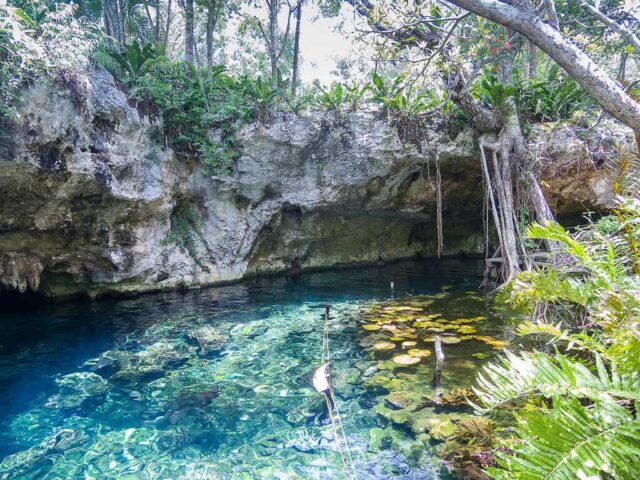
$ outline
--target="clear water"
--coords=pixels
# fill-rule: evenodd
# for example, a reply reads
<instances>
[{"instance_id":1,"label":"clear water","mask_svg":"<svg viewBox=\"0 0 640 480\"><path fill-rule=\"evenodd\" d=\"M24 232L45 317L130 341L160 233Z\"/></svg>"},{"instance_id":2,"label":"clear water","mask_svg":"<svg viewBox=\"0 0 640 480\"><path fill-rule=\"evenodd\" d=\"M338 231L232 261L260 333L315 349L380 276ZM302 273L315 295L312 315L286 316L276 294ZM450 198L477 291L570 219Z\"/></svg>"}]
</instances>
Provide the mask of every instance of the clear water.
<instances>
[{"instance_id":1,"label":"clear water","mask_svg":"<svg viewBox=\"0 0 640 480\"><path fill-rule=\"evenodd\" d=\"M186 293L159 294L130 299L8 310L0 314L0 479L241 479L346 478L340 453L323 410L323 400L311 387L311 376L321 359L323 303L332 304L330 334L335 388L358 478L448 478L435 454L426 446L420 458L411 458L391 447L373 452L368 448L369 430L387 422L372 410L380 394L364 387L380 359L362 346L365 333L358 324L362 302L389 297L389 281L395 282L397 296L438 292L445 284L451 296L440 307L454 314L487 314L487 328L499 333L503 327L488 301L477 296L471 305L461 293L478 286L482 266L476 261L445 261L437 263L403 262L383 267L306 274L296 278L264 278L224 287ZM470 356L471 351L487 351L486 345L447 345L446 386L468 385L482 360ZM229 338L221 351L208 351L193 336L204 326L213 326ZM416 370L417 380L430 378L432 365L429 361ZM408 442L414 441L411 432L404 432Z\"/></svg>"}]
</instances>

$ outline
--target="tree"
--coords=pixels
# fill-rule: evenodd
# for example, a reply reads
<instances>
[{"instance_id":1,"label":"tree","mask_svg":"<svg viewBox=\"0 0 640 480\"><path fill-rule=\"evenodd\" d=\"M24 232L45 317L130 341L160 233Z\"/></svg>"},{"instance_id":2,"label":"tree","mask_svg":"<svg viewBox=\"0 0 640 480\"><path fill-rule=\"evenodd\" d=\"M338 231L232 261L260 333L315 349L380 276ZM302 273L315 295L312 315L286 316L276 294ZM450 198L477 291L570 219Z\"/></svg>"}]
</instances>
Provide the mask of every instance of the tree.
<instances>
[{"instance_id":1,"label":"tree","mask_svg":"<svg viewBox=\"0 0 640 480\"><path fill-rule=\"evenodd\" d=\"M526 197L529 210L529 221L534 220L544 223L552 221L553 217L531 165L527 160L527 149L516 107L510 89L503 87L510 82L515 58L524 41L510 43L508 33L498 62L495 52L487 58L477 56L473 70L468 72L464 62L452 53L452 42L461 35L456 31L470 16L453 8L443 11L429 3L408 7L392 4L379 5L368 1L349 1L359 14L365 16L373 32L382 36L396 46L399 51L393 53L393 58L398 59L398 55L404 54L408 62L425 63L424 72L435 57L439 57L438 70L449 96L465 114L477 134L481 155L481 166L486 186L486 193L498 239L499 247L494 256L500 260L501 280L506 281L512 280L522 267L529 268L531 261L518 229L518 192L523 192L521 199ZM500 77L493 80L489 88L493 90L490 103L477 101L469 91L480 70L490 61L500 70ZM408 59L406 52L412 48L418 52L419 60ZM477 41L481 42L487 32L479 31Z\"/></svg>"},{"instance_id":2,"label":"tree","mask_svg":"<svg viewBox=\"0 0 640 480\"><path fill-rule=\"evenodd\" d=\"M583 51L556 29L539 18L534 11L525 9L495 0L449 0L454 4L483 17L505 26L521 34L542 50L567 71L600 105L609 114L634 130L640 146L640 105L619 85L610 76L607 71L596 63ZM632 46L638 38L632 35ZM610 25L618 25L614 20L610 19Z\"/></svg>"},{"instance_id":3,"label":"tree","mask_svg":"<svg viewBox=\"0 0 640 480\"><path fill-rule=\"evenodd\" d=\"M279 62L286 48L290 30L290 21L293 10L292 6L288 4L288 11L286 29L283 37L279 37L278 16L281 5L281 0L264 0L268 10L268 33L264 28L260 20L254 20L265 43L270 64L270 71L272 88L275 89L278 85L278 80Z\"/></svg>"},{"instance_id":4,"label":"tree","mask_svg":"<svg viewBox=\"0 0 640 480\"><path fill-rule=\"evenodd\" d=\"M184 15L185 19L184 44L184 57L186 62L192 65L194 64L195 45L194 38L194 0L184 0Z\"/></svg>"},{"instance_id":5,"label":"tree","mask_svg":"<svg viewBox=\"0 0 640 480\"><path fill-rule=\"evenodd\" d=\"M299 72L299 50L300 35L302 12L302 7L304 0L298 0L296 7L295 5L296 24L294 36L294 43L292 76L291 81L292 94L295 96L298 82Z\"/></svg>"},{"instance_id":6,"label":"tree","mask_svg":"<svg viewBox=\"0 0 640 480\"><path fill-rule=\"evenodd\" d=\"M208 80L212 80L213 56L213 34L219 21L224 1L222 0L208 0L206 5L207 11L206 40L207 73Z\"/></svg>"}]
</instances>

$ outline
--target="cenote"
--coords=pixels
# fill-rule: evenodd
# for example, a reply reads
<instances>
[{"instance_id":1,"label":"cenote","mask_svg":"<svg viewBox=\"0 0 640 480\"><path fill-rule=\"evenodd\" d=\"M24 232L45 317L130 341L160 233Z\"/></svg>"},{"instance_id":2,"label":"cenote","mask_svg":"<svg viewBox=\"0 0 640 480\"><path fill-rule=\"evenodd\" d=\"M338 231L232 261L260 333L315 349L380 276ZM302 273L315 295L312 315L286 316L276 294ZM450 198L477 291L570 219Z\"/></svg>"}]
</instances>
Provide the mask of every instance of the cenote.
<instances>
[{"instance_id":1,"label":"cenote","mask_svg":"<svg viewBox=\"0 0 640 480\"><path fill-rule=\"evenodd\" d=\"M440 324L439 334L454 341L444 344L446 359L442 385L447 391L472 385L479 366L500 352L495 347L510 338L509 323L476 288L481 280L482 263L471 260L405 261L385 266L302 274L297 277L265 277L227 286L196 291L148 295L139 298L58 304L1 314L0 397L3 407L0 415L0 479L62 479L329 478L373 478L452 479L438 453L442 438L460 414L433 408L431 382L436 357L423 355L419 364L402 366L391 359L410 348L433 351L428 330L371 324L376 311L388 317L407 314ZM323 407L323 397L312 388L312 373L321 363L324 304L330 304L329 337L334 392L348 440L337 443ZM389 302L391 280L395 285L396 302ZM396 347L377 349L373 346L386 340ZM340 453L353 457L345 468Z\"/></svg>"}]
</instances>

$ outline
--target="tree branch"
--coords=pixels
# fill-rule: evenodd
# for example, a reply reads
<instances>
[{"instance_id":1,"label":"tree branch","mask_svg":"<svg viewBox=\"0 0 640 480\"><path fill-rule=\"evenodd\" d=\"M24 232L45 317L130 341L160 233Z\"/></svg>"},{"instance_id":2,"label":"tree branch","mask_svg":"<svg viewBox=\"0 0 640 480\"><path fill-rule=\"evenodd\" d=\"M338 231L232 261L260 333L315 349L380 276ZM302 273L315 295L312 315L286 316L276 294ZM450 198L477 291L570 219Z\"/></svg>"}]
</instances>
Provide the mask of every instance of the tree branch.
<instances>
[{"instance_id":1,"label":"tree branch","mask_svg":"<svg viewBox=\"0 0 640 480\"><path fill-rule=\"evenodd\" d=\"M563 68L599 103L601 107L611 115L634 130L640 132L640 105L636 102L610 77L605 69L596 64L593 60L555 29L540 19L534 14L524 12L520 9L496 0L450 0L453 4L517 31L535 44L554 60Z\"/></svg>"},{"instance_id":2,"label":"tree branch","mask_svg":"<svg viewBox=\"0 0 640 480\"><path fill-rule=\"evenodd\" d=\"M580 0L580 4L596 18L610 29L622 37L633 47L636 52L640 53L640 39L629 29L618 23L584 0Z\"/></svg>"}]
</instances>

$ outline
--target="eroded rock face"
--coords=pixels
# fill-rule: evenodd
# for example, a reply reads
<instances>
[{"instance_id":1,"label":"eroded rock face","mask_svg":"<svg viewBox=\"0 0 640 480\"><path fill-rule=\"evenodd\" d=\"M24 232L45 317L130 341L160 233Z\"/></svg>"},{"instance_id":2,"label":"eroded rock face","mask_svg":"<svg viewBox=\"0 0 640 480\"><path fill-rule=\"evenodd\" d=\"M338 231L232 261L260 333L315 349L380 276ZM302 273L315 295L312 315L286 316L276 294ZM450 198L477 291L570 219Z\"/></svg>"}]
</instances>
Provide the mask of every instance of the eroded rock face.
<instances>
[{"instance_id":1,"label":"eroded rock face","mask_svg":"<svg viewBox=\"0 0 640 480\"><path fill-rule=\"evenodd\" d=\"M82 293L90 296L212 284L266 272L291 271L420 255L433 256L436 251L436 167L441 173L445 254L478 253L482 250L482 195L480 171L470 132L463 132L453 141L443 132L429 131L421 152L400 142L395 130L373 114L353 114L338 121L332 113L279 114L268 124L246 125L239 134L242 152L232 177L211 176L165 147L160 127L138 113L105 70L96 69L83 76L87 101L80 105L66 88L43 79L24 92L20 117L12 128L12 144L0 160L0 287L10 290L36 290L47 296L60 297ZM171 241L172 217L188 208L202 218L201 236L193 236L197 259ZM556 197L575 200L576 195L562 183L549 182ZM604 186L584 201L608 207Z\"/></svg>"},{"instance_id":2,"label":"eroded rock face","mask_svg":"<svg viewBox=\"0 0 640 480\"><path fill-rule=\"evenodd\" d=\"M613 185L621 177L620 160L621 151L635 151L635 143L632 131L612 122L606 122L597 128L583 130L561 126L551 129L537 128L532 132L531 141L533 154L541 164L541 179L550 205L560 220L564 218L575 219L587 211L603 212L617 205Z\"/></svg>"}]
</instances>

